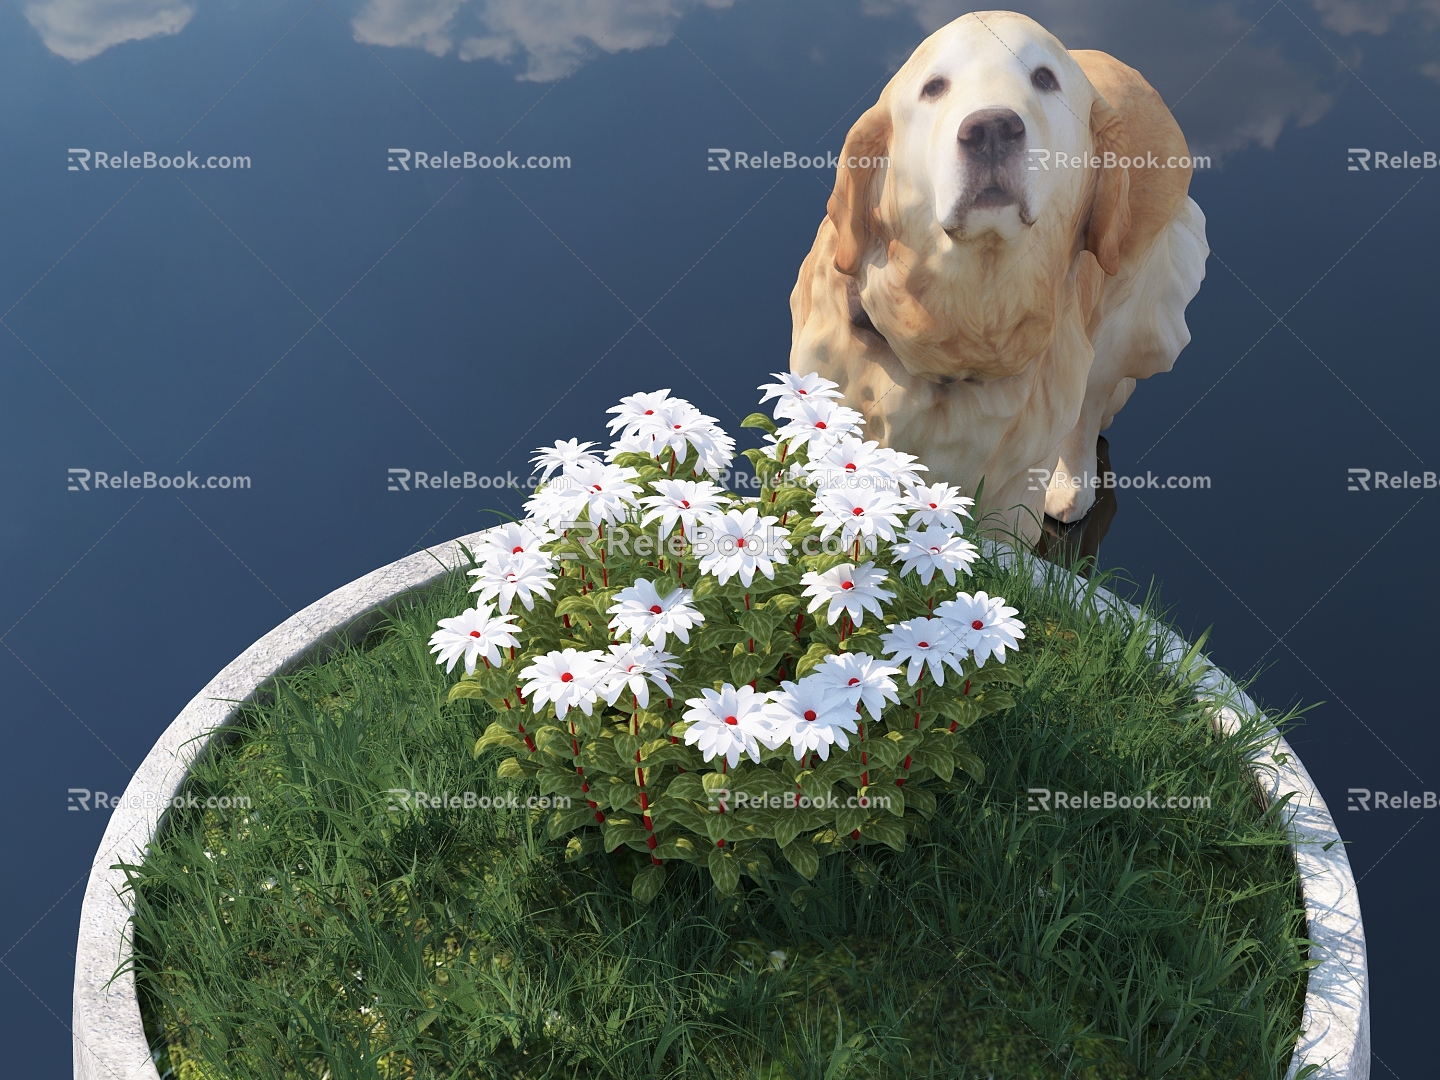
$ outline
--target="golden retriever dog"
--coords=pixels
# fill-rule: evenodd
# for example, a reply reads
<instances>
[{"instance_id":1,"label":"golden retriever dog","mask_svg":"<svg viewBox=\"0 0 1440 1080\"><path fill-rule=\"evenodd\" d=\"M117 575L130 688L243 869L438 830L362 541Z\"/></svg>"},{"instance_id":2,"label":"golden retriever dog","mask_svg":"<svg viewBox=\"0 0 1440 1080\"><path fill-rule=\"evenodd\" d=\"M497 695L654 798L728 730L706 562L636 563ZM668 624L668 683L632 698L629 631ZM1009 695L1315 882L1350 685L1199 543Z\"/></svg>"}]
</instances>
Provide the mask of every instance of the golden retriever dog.
<instances>
[{"instance_id":1,"label":"golden retriever dog","mask_svg":"<svg viewBox=\"0 0 1440 1080\"><path fill-rule=\"evenodd\" d=\"M1095 502L1096 442L1141 379L1170 368L1189 338L1183 311L1200 286L1208 253L1202 213L1187 193L1191 173L1186 142L1165 104L1139 73L1100 51L1069 51L1040 25L1022 14L970 12L926 38L848 133L826 215L792 293L792 372L815 372L840 384L847 404L865 414L868 437L921 458L933 480L956 482L971 495L984 480L981 510L1000 511L1000 527L1034 543L1042 512L1063 521L1079 520Z\"/></svg>"}]
</instances>

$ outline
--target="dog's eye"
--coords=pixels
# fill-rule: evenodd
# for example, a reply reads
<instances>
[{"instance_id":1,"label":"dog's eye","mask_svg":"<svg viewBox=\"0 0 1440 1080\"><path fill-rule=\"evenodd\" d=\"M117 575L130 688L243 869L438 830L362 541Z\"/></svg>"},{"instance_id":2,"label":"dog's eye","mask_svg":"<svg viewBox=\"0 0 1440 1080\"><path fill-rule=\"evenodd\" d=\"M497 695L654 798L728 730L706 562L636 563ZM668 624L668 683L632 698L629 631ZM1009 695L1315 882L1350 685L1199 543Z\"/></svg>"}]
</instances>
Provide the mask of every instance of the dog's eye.
<instances>
[{"instance_id":1,"label":"dog's eye","mask_svg":"<svg viewBox=\"0 0 1440 1080\"><path fill-rule=\"evenodd\" d=\"M1046 92L1054 92L1060 89L1058 79L1052 70L1047 67L1039 67L1032 72L1031 79L1032 84L1036 89Z\"/></svg>"},{"instance_id":2,"label":"dog's eye","mask_svg":"<svg viewBox=\"0 0 1440 1080\"><path fill-rule=\"evenodd\" d=\"M922 89L921 96L923 100L932 101L943 95L948 88L948 80L940 76L936 76L925 83Z\"/></svg>"}]
</instances>

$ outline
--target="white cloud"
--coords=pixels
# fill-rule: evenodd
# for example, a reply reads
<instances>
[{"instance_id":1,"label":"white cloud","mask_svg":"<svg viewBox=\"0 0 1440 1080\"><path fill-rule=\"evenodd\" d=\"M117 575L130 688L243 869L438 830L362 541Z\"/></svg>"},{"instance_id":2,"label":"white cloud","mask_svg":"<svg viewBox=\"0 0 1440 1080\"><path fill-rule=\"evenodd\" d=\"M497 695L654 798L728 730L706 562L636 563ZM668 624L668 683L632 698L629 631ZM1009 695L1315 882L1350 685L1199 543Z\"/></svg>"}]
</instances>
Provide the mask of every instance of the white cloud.
<instances>
[{"instance_id":1,"label":"white cloud","mask_svg":"<svg viewBox=\"0 0 1440 1080\"><path fill-rule=\"evenodd\" d=\"M592 49L613 53L667 44L680 20L699 7L728 8L735 0L370 0L352 22L355 40L368 44L420 47L437 56L455 51L462 60L523 60L525 67L518 77L530 81L553 81L574 72Z\"/></svg>"},{"instance_id":2,"label":"white cloud","mask_svg":"<svg viewBox=\"0 0 1440 1080\"><path fill-rule=\"evenodd\" d=\"M1243 18L1229 1L1195 6L1166 5L1162 13L1151 0L1018 0L1014 8L1038 20L1069 48L1101 49L1140 71L1172 107L1193 152L1219 156L1256 144L1271 149L1288 123L1303 127L1318 120L1333 105L1333 96L1322 89L1319 75L1263 43L1263 36L1246 33L1254 20ZM956 18L972 7L949 0L865 0L867 14L886 15L909 11L927 33ZM1366 0L1313 0L1317 4L1364 4ZM1407 0L1371 0L1376 4L1402 3Z\"/></svg>"},{"instance_id":3,"label":"white cloud","mask_svg":"<svg viewBox=\"0 0 1440 1080\"><path fill-rule=\"evenodd\" d=\"M24 8L25 16L51 51L74 62L87 60L120 43L179 33L193 17L194 8L182 0L37 0Z\"/></svg>"}]
</instances>

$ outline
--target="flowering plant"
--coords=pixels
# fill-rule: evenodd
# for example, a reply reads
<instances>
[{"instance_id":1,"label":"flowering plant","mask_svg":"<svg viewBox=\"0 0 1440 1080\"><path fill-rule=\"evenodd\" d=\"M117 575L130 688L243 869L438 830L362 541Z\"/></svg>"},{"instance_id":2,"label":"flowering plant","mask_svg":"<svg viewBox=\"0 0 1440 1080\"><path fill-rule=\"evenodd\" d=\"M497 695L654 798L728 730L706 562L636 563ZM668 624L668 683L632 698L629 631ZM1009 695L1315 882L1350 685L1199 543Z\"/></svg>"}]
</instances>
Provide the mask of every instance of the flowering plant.
<instances>
[{"instance_id":1,"label":"flowering plant","mask_svg":"<svg viewBox=\"0 0 1440 1080\"><path fill-rule=\"evenodd\" d=\"M712 419L666 390L632 395L610 410L617 441L602 456L576 439L539 450L534 460L543 484L528 502L526 519L491 530L474 554L477 606L441 623L431 642L438 663L465 665L451 698L483 698L499 715L475 745L514 751L498 768L502 779L532 779L563 808L550 812L548 834L578 851L598 843L649 855L632 888L645 901L659 892L670 860L704 862L721 893L734 892L742 874L761 879L779 854L805 878L814 877L822 855L873 842L899 849L960 773L983 778L983 764L967 747L963 732L980 718L1014 704L1005 686L1019 680L1002 665L1025 631L1002 598L955 590L978 553L961 529L973 502L945 483L923 484L915 457L860 439L861 415L837 403L837 385L814 375L777 374L761 401L775 399L774 418L753 413L741 425L763 430L765 446L743 452L754 466L760 492L745 498L715 483L734 458L734 442Z\"/></svg>"}]
</instances>

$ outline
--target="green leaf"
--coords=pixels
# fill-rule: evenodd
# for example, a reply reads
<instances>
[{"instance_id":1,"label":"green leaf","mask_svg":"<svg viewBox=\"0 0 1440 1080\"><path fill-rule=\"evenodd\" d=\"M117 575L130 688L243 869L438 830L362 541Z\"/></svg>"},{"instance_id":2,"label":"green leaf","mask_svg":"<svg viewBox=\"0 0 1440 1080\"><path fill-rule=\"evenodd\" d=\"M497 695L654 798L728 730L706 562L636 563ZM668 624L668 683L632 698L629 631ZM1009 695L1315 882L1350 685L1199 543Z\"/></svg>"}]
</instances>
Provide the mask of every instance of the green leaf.
<instances>
[{"instance_id":1,"label":"green leaf","mask_svg":"<svg viewBox=\"0 0 1440 1080\"><path fill-rule=\"evenodd\" d=\"M910 784L905 788L907 805L917 811L923 818L928 819L932 818L936 812L938 806L936 796L923 786L918 784ZM949 780L948 774L944 779Z\"/></svg>"},{"instance_id":2,"label":"green leaf","mask_svg":"<svg viewBox=\"0 0 1440 1080\"><path fill-rule=\"evenodd\" d=\"M781 846L781 852L795 870L808 880L813 879L818 871L820 858L816 845L807 839L789 843Z\"/></svg>"},{"instance_id":3,"label":"green leaf","mask_svg":"<svg viewBox=\"0 0 1440 1080\"><path fill-rule=\"evenodd\" d=\"M772 833L775 843L782 849L791 844L799 834L803 826L802 816L794 811L789 810L781 812Z\"/></svg>"},{"instance_id":4,"label":"green leaf","mask_svg":"<svg viewBox=\"0 0 1440 1080\"><path fill-rule=\"evenodd\" d=\"M904 827L899 821L883 818L878 818L864 824L861 829L862 836L872 838L886 844L896 851L902 851L905 846L906 837Z\"/></svg>"},{"instance_id":5,"label":"green leaf","mask_svg":"<svg viewBox=\"0 0 1440 1080\"><path fill-rule=\"evenodd\" d=\"M954 755L955 765L970 776L977 782L983 782L985 777L985 764L979 757L971 753L960 751Z\"/></svg>"},{"instance_id":6,"label":"green leaf","mask_svg":"<svg viewBox=\"0 0 1440 1080\"><path fill-rule=\"evenodd\" d=\"M511 757L500 763L496 771L497 778L511 780L524 780L530 775L530 771L520 759ZM539 766L533 766L533 771L538 772Z\"/></svg>"},{"instance_id":7,"label":"green leaf","mask_svg":"<svg viewBox=\"0 0 1440 1080\"><path fill-rule=\"evenodd\" d=\"M605 848L606 852L612 852L624 844L634 841L644 841L648 835L643 826L632 826L612 825L607 823L603 827Z\"/></svg>"},{"instance_id":8,"label":"green leaf","mask_svg":"<svg viewBox=\"0 0 1440 1080\"><path fill-rule=\"evenodd\" d=\"M835 827L837 832L847 837L860 828L869 812L865 809L845 807L841 807L837 812L835 818Z\"/></svg>"},{"instance_id":9,"label":"green leaf","mask_svg":"<svg viewBox=\"0 0 1440 1080\"><path fill-rule=\"evenodd\" d=\"M737 686L747 684L758 678L765 658L760 654L746 653L733 659L730 666L732 677L732 682Z\"/></svg>"},{"instance_id":10,"label":"green leaf","mask_svg":"<svg viewBox=\"0 0 1440 1080\"><path fill-rule=\"evenodd\" d=\"M669 798L687 799L699 802L706 801L706 789L702 783L701 776L691 771L677 776L666 789L665 794Z\"/></svg>"},{"instance_id":11,"label":"green leaf","mask_svg":"<svg viewBox=\"0 0 1440 1080\"><path fill-rule=\"evenodd\" d=\"M741 428L748 428L759 429L774 435L778 429L773 420L764 413L756 412L748 415L741 422Z\"/></svg>"},{"instance_id":12,"label":"green leaf","mask_svg":"<svg viewBox=\"0 0 1440 1080\"><path fill-rule=\"evenodd\" d=\"M491 723L483 734L477 741L474 747L473 756L478 758L485 750L498 745L519 753L528 752L527 748L523 742L499 723Z\"/></svg>"},{"instance_id":13,"label":"green leaf","mask_svg":"<svg viewBox=\"0 0 1440 1080\"><path fill-rule=\"evenodd\" d=\"M657 896L663 887L666 875L664 867L652 864L637 874L632 884L632 896L640 903L647 904Z\"/></svg>"},{"instance_id":14,"label":"green leaf","mask_svg":"<svg viewBox=\"0 0 1440 1080\"><path fill-rule=\"evenodd\" d=\"M723 849L716 847L709 854L708 865L717 891L722 895L729 895L735 892L739 884L740 872L733 857Z\"/></svg>"},{"instance_id":15,"label":"green leaf","mask_svg":"<svg viewBox=\"0 0 1440 1080\"><path fill-rule=\"evenodd\" d=\"M833 654L832 650L822 642L814 642L796 665L796 676L797 680L809 674L824 661L825 657Z\"/></svg>"},{"instance_id":16,"label":"green leaf","mask_svg":"<svg viewBox=\"0 0 1440 1080\"><path fill-rule=\"evenodd\" d=\"M655 850L655 856L662 859L681 859L689 861L693 861L702 857L702 852L699 846L689 838L684 836L674 838L660 842Z\"/></svg>"}]
</instances>

